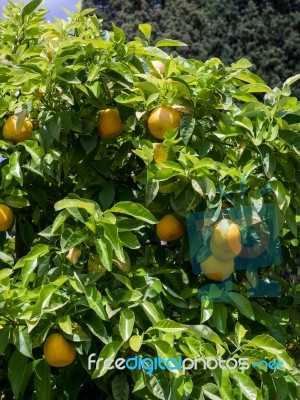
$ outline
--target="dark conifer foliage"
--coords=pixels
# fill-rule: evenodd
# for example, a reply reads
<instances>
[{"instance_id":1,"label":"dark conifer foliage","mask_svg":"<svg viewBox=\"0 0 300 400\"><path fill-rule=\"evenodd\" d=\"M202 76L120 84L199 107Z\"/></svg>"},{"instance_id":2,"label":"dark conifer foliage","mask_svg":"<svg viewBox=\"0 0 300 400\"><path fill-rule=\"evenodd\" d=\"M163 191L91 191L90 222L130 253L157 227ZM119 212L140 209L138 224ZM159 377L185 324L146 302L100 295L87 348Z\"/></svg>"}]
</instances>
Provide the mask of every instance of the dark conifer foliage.
<instances>
[{"instance_id":1,"label":"dark conifer foliage","mask_svg":"<svg viewBox=\"0 0 300 400\"><path fill-rule=\"evenodd\" d=\"M97 7L96 13L104 20L103 25L105 29L111 29L111 21L123 28L129 39L140 34L138 30L138 24L148 22L152 23L152 45L157 40L167 37L180 40L186 43L189 47L177 49L178 54L190 58L197 58L203 60L212 57L220 57L227 65L241 57L247 57L253 64L253 71L262 76L270 86L280 85L290 76L300 73L300 0L211 0L207 1L193 0L84 0L85 7ZM300 85L295 85L295 94L300 95Z\"/></svg>"}]
</instances>

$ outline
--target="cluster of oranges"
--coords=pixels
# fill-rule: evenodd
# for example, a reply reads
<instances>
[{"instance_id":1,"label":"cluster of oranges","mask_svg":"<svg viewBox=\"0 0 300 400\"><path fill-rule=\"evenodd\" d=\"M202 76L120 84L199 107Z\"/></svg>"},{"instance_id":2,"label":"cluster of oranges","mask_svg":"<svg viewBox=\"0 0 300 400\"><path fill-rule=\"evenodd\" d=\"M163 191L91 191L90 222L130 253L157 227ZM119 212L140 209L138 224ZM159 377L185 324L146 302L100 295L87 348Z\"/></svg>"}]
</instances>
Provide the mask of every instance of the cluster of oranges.
<instances>
[{"instance_id":1,"label":"cluster of oranges","mask_svg":"<svg viewBox=\"0 0 300 400\"><path fill-rule=\"evenodd\" d=\"M180 125L181 117L180 112L174 108L165 104L154 109L150 114L148 121L148 128L150 133L156 138L162 140L166 132L171 129L178 129ZM100 117L99 122L97 127L98 131L100 137L104 139L111 139L116 137L120 135L123 131L123 126L118 109L114 108L108 108L100 111Z\"/></svg>"},{"instance_id":2,"label":"cluster of oranges","mask_svg":"<svg viewBox=\"0 0 300 400\"><path fill-rule=\"evenodd\" d=\"M241 250L240 230L232 221L224 219L214 227L210 246L212 254L201 265L203 273L210 279L219 280L226 279L233 271L234 264L233 259ZM170 105L161 105L152 110L147 121L148 130L156 139L163 140L166 132L172 129L178 130L181 122L181 113ZM72 363L76 357L76 351L60 333L54 333L47 338L44 345L44 353L46 361L53 367L63 367ZM117 108L107 108L100 111L97 129L99 136L105 140L110 140L122 134L124 126ZM184 223L172 214L167 214L158 221L156 230L159 240L167 242L177 240L183 236L185 230ZM15 143L21 142L31 138L33 127L31 121L25 118L20 126L15 116L10 116L5 123L3 129L3 137ZM13 225L13 212L6 204L0 204L0 231L6 231ZM169 148L162 143L153 143L153 152L154 160L158 165L167 160ZM99 256L90 257L88 264L88 271L105 274L106 270L102 265ZM81 255L81 249L74 248L69 251L67 258L72 264L76 265ZM127 273L130 269L130 259L126 253L126 262L122 263L114 260L119 269ZM159 62L152 62L153 67L152 74L164 75L164 65ZM49 54L49 59L53 58L53 49L50 45Z\"/></svg>"},{"instance_id":3,"label":"cluster of oranges","mask_svg":"<svg viewBox=\"0 0 300 400\"><path fill-rule=\"evenodd\" d=\"M230 219L225 218L219 221L213 228L210 243L210 249L212 254L204 261L201 264L202 272L210 279L217 281L222 281L228 278L234 272L234 259L242 250L240 227Z\"/></svg>"}]
</instances>

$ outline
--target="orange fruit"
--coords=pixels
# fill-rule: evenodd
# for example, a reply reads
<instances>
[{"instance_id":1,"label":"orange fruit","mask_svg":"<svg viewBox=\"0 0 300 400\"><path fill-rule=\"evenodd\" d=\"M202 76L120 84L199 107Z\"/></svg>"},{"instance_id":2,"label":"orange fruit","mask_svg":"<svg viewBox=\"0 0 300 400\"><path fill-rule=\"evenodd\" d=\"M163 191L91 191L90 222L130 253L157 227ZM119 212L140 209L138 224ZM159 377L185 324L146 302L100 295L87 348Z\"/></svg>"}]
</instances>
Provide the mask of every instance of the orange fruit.
<instances>
[{"instance_id":1,"label":"orange fruit","mask_svg":"<svg viewBox=\"0 0 300 400\"><path fill-rule=\"evenodd\" d=\"M9 140L15 143L21 142L31 138L32 134L33 127L31 121L27 119L26 118L21 128L20 132L17 132L16 120L16 116L10 116L6 121L3 127L3 135L4 139Z\"/></svg>"},{"instance_id":2,"label":"orange fruit","mask_svg":"<svg viewBox=\"0 0 300 400\"><path fill-rule=\"evenodd\" d=\"M150 72L153 76L155 73L155 72L163 76L165 73L165 65L160 61L159 61L156 60L151 62L153 67L154 67L154 70L151 70Z\"/></svg>"},{"instance_id":3,"label":"orange fruit","mask_svg":"<svg viewBox=\"0 0 300 400\"><path fill-rule=\"evenodd\" d=\"M102 264L98 255L94 256L95 255L91 255L89 258L88 263L88 272L94 272L101 273L101 275L105 275L106 271L106 269Z\"/></svg>"},{"instance_id":4,"label":"orange fruit","mask_svg":"<svg viewBox=\"0 0 300 400\"><path fill-rule=\"evenodd\" d=\"M217 223L213 229L211 238L210 243L210 249L213 255L217 258L222 261L228 261L236 256L241 252L242 248L241 239L241 235L239 227L232 220L228 219L222 219Z\"/></svg>"},{"instance_id":5,"label":"orange fruit","mask_svg":"<svg viewBox=\"0 0 300 400\"><path fill-rule=\"evenodd\" d=\"M4 204L0 204L0 231L2 232L8 230L11 226L13 222L13 213L11 209L11 208Z\"/></svg>"},{"instance_id":6,"label":"orange fruit","mask_svg":"<svg viewBox=\"0 0 300 400\"><path fill-rule=\"evenodd\" d=\"M71 248L68 253L66 257L73 265L76 265L80 257L81 253L81 249L77 248Z\"/></svg>"},{"instance_id":7,"label":"orange fruit","mask_svg":"<svg viewBox=\"0 0 300 400\"><path fill-rule=\"evenodd\" d=\"M180 127L181 116L180 112L170 106L161 106L154 109L151 113L148 120L148 128L151 134L155 137L159 139L163 139L164 135L168 130L176 128L177 129Z\"/></svg>"},{"instance_id":8,"label":"orange fruit","mask_svg":"<svg viewBox=\"0 0 300 400\"><path fill-rule=\"evenodd\" d=\"M201 267L202 271L207 278L217 281L222 281L228 278L234 271L234 263L233 259L226 261L222 261L217 258L213 255L210 255L205 261L201 263Z\"/></svg>"},{"instance_id":9,"label":"orange fruit","mask_svg":"<svg viewBox=\"0 0 300 400\"><path fill-rule=\"evenodd\" d=\"M111 139L119 135L123 132L123 124L122 124L118 109L114 108L108 108L100 111L100 115L99 122L97 128L98 128L99 136L104 139Z\"/></svg>"},{"instance_id":10,"label":"orange fruit","mask_svg":"<svg viewBox=\"0 0 300 400\"><path fill-rule=\"evenodd\" d=\"M157 224L157 229L156 227L157 234L160 240L168 242L169 241L175 240L183 236L185 228L183 222L178 219L172 215L170 214L166 214Z\"/></svg>"},{"instance_id":11,"label":"orange fruit","mask_svg":"<svg viewBox=\"0 0 300 400\"><path fill-rule=\"evenodd\" d=\"M54 333L49 336L46 340L44 344L44 354L46 362L50 365L54 367L64 367L70 365L75 359L77 354L76 351L66 340L60 333Z\"/></svg>"}]
</instances>

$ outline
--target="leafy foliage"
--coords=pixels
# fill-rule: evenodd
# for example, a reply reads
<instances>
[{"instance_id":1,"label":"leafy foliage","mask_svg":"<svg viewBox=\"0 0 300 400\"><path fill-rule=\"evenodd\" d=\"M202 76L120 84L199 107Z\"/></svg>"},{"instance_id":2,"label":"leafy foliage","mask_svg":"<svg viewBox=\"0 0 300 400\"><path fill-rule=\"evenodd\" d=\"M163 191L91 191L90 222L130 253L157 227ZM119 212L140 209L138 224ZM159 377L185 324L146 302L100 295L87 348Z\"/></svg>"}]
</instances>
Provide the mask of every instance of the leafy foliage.
<instances>
[{"instance_id":1,"label":"leafy foliage","mask_svg":"<svg viewBox=\"0 0 300 400\"><path fill-rule=\"evenodd\" d=\"M230 0L225 2L221 0L203 1L169 0L163 1L144 0L138 1L122 0L84 0L85 7L96 7L97 15L104 20L104 28L111 29L111 19L126 32L131 40L138 34L137 21L151 23L153 30L153 42L166 37L170 37L184 41L188 46L176 50L175 54L179 54L185 57L205 60L212 57L219 57L226 65L240 58L245 57L253 63L253 71L264 78L270 86L280 85L289 77L299 72L299 22L300 0ZM299 83L293 88L293 92L299 99Z\"/></svg>"},{"instance_id":2,"label":"leafy foliage","mask_svg":"<svg viewBox=\"0 0 300 400\"><path fill-rule=\"evenodd\" d=\"M9 115L25 112L34 124L33 138L15 145L0 139L1 169L0 200L14 209L15 227L0 236L0 393L8 399L48 399L96 397L100 399L275 399L294 399L299 397L299 285L293 280L284 279L278 266L265 267L259 275L267 284L270 277L281 284L282 298L248 299L243 270L235 274L232 289L232 303L214 303L197 299L197 290L207 282L205 277L192 274L187 236L171 243L160 242L155 235L156 222L165 214L172 213L185 220L187 212L214 210L219 215L225 193L231 195L231 205L250 204L259 213L265 200L277 204L282 223L281 240L285 266L296 272L295 257L298 245L300 145L299 132L300 103L290 95L290 87L300 76L287 80L281 89L271 89L261 78L249 71L250 63L242 58L227 68L217 57L204 62L172 56L149 42L151 26L141 25L144 38L128 42L122 29L114 25L111 33L103 29L100 21L87 10L70 14L67 21L57 20L54 25L44 22L45 11L37 7L40 1L33 1L23 8L10 2L5 11L6 19L0 23L2 58L0 62L0 122L2 126ZM93 369L88 368L88 355L94 353L103 358L153 357L170 358L248 357L253 362L276 358L284 364L284 371L251 368L245 372L228 369L178 371L156 370L150 375L144 370L111 370L102 365ZM172 159L158 164L153 159L153 138L147 130L147 119L152 109L161 104L173 105L182 113L180 132L171 130L165 134L164 145L171 149ZM78 357L75 363L63 369L50 368L44 360L42 346L47 336L58 331L77 349ZM118 106L125 132L111 141L101 140L96 132L99 110ZM91 255L98 255L107 273L88 272L88 261ZM150 73L153 59L162 61L166 68L165 77ZM67 258L68 251L75 247L82 251L76 266ZM124 271L121 263L126 263L126 252L130 259L130 271Z\"/></svg>"}]
</instances>

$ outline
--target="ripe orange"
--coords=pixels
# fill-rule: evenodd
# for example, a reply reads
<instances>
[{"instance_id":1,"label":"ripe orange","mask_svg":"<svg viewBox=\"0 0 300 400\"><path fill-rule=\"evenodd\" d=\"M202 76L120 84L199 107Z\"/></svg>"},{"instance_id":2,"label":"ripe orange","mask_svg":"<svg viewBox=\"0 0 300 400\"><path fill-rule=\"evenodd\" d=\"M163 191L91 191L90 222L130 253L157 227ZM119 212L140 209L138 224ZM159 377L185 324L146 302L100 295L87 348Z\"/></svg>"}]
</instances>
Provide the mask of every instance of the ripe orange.
<instances>
[{"instance_id":1,"label":"ripe orange","mask_svg":"<svg viewBox=\"0 0 300 400\"><path fill-rule=\"evenodd\" d=\"M81 250L78 248L71 248L68 253L66 257L73 265L76 265L79 259L81 254Z\"/></svg>"},{"instance_id":2,"label":"ripe orange","mask_svg":"<svg viewBox=\"0 0 300 400\"><path fill-rule=\"evenodd\" d=\"M152 64L154 68L154 70L151 70L150 72L153 76L156 72L157 73L163 76L165 73L165 65L160 61L154 60L156 61L152 61Z\"/></svg>"},{"instance_id":3,"label":"ripe orange","mask_svg":"<svg viewBox=\"0 0 300 400\"><path fill-rule=\"evenodd\" d=\"M158 222L156 230L158 236L160 240L168 242L169 241L175 240L183 236L185 228L183 222L176 218L172 215L171 214L167 214Z\"/></svg>"},{"instance_id":4,"label":"ripe orange","mask_svg":"<svg viewBox=\"0 0 300 400\"><path fill-rule=\"evenodd\" d=\"M21 128L20 132L17 132L16 120L15 116L10 116L6 121L3 127L3 137L8 140L10 140L15 143L21 142L31 138L32 134L32 131L33 127L31 121L30 121L26 118Z\"/></svg>"},{"instance_id":5,"label":"ripe orange","mask_svg":"<svg viewBox=\"0 0 300 400\"><path fill-rule=\"evenodd\" d=\"M148 128L151 134L155 137L159 139L163 139L165 133L169 130L174 128L178 129L180 125L181 117L180 112L170 106L160 106L153 110L150 115L148 121Z\"/></svg>"},{"instance_id":6,"label":"ripe orange","mask_svg":"<svg viewBox=\"0 0 300 400\"><path fill-rule=\"evenodd\" d=\"M46 360L48 364L54 367L64 367L71 364L75 359L77 354L75 349L70 345L60 333L54 333L49 336L46 340L44 344L44 355Z\"/></svg>"},{"instance_id":7,"label":"ripe orange","mask_svg":"<svg viewBox=\"0 0 300 400\"><path fill-rule=\"evenodd\" d=\"M0 204L0 231L2 232L8 230L11 226L13 222L13 213L11 209L11 208L4 204Z\"/></svg>"},{"instance_id":8,"label":"ripe orange","mask_svg":"<svg viewBox=\"0 0 300 400\"><path fill-rule=\"evenodd\" d=\"M241 234L238 225L229 219L222 219L214 226L210 242L210 248L213 255L217 258L222 261L229 261L240 253L242 249L241 238Z\"/></svg>"},{"instance_id":9,"label":"ripe orange","mask_svg":"<svg viewBox=\"0 0 300 400\"><path fill-rule=\"evenodd\" d=\"M98 127L99 136L104 139L111 139L119 135L123 132L123 124L122 124L118 109L114 108L106 108L108 109L101 110L100 113L100 117L97 129Z\"/></svg>"},{"instance_id":10,"label":"ripe orange","mask_svg":"<svg viewBox=\"0 0 300 400\"><path fill-rule=\"evenodd\" d=\"M233 259L226 261L222 261L217 258L213 255L210 255L205 261L201 263L201 268L204 275L210 279L217 281L222 281L226 279L233 273L234 269L234 263Z\"/></svg>"},{"instance_id":11,"label":"ripe orange","mask_svg":"<svg viewBox=\"0 0 300 400\"><path fill-rule=\"evenodd\" d=\"M101 273L101 275L105 275L106 271L106 269L102 264L98 255L94 256L95 255L91 255L89 258L88 263L88 272L94 272Z\"/></svg>"}]
</instances>

